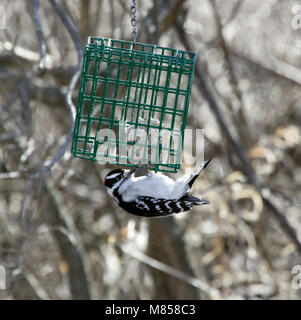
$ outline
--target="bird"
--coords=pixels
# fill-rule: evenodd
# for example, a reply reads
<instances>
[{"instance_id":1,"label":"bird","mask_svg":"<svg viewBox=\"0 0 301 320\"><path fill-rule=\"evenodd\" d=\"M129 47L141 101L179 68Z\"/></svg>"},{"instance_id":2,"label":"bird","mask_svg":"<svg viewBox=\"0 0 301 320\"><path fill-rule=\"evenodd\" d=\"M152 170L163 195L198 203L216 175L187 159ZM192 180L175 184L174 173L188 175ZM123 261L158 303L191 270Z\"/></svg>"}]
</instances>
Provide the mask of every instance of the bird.
<instances>
[{"instance_id":1,"label":"bird","mask_svg":"<svg viewBox=\"0 0 301 320\"><path fill-rule=\"evenodd\" d=\"M128 170L120 169L115 169L111 171L105 176L104 183L108 193L116 202L121 208L128 212L137 216L148 217L167 217L178 213L187 211L198 205L209 204L208 200L200 199L189 194L193 184L203 170L207 167L211 159L202 163L195 173L189 175L185 175L175 181L162 173L151 172L139 177L135 177L135 173L137 169Z\"/></svg>"}]
</instances>

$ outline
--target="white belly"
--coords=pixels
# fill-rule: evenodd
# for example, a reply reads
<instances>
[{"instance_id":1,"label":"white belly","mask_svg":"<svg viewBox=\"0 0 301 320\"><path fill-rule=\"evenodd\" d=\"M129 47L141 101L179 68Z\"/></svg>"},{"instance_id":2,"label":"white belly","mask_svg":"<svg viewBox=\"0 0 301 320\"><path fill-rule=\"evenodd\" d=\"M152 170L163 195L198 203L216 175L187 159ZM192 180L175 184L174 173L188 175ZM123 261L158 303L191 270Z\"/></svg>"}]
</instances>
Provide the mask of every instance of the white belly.
<instances>
[{"instance_id":1,"label":"white belly","mask_svg":"<svg viewBox=\"0 0 301 320\"><path fill-rule=\"evenodd\" d=\"M148 176L144 176L136 178L132 176L131 178L130 178L120 186L119 191L122 195L123 201L130 202L134 200L140 196L157 198L172 199L178 199L182 197L187 191L187 187L184 183L180 181L176 182L166 176L159 173L155 173L151 172Z\"/></svg>"}]
</instances>

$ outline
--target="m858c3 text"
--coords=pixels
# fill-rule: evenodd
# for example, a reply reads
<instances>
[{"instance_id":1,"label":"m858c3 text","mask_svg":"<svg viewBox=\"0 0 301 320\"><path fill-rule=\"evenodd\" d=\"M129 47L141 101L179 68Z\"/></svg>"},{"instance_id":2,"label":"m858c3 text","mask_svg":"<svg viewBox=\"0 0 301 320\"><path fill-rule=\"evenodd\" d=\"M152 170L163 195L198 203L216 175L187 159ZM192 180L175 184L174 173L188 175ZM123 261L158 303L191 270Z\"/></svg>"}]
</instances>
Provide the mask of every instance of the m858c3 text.
<instances>
[{"instance_id":1,"label":"m858c3 text","mask_svg":"<svg viewBox=\"0 0 301 320\"><path fill-rule=\"evenodd\" d=\"M171 314L178 315L182 314L184 315L195 314L195 305L190 305L186 304L182 305L165 305L159 304L161 305L150 305L149 308L149 313L150 315L154 314L163 315L167 314L168 315L173 315Z\"/></svg>"}]
</instances>

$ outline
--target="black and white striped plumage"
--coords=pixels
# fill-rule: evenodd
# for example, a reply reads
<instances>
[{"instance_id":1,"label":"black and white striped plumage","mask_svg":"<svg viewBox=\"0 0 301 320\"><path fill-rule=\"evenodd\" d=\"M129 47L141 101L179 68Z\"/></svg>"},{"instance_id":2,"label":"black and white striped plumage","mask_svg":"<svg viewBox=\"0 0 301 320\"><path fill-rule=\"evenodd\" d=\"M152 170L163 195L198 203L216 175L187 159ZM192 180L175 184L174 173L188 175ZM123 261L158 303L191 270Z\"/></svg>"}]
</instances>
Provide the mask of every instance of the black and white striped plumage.
<instances>
[{"instance_id":1,"label":"black and white striped plumage","mask_svg":"<svg viewBox=\"0 0 301 320\"><path fill-rule=\"evenodd\" d=\"M160 173L151 172L147 176L135 177L134 170L128 170L116 169L108 173L105 178L105 185L110 196L114 198L118 205L126 211L135 215L149 217L164 217L190 210L193 206L205 204L209 204L209 201L190 196L188 194L194 182L199 175L206 167L210 160L204 162L194 174L190 175L186 175L175 181L168 177Z\"/></svg>"}]
</instances>

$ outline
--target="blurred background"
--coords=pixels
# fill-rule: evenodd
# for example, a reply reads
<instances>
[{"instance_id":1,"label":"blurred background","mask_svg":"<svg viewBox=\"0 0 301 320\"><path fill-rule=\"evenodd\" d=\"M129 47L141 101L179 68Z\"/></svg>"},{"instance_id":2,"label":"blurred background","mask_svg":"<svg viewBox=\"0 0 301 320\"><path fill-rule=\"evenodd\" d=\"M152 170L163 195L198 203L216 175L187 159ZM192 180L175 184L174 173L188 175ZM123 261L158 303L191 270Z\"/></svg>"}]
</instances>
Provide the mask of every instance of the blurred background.
<instances>
[{"instance_id":1,"label":"blurred background","mask_svg":"<svg viewBox=\"0 0 301 320\"><path fill-rule=\"evenodd\" d=\"M300 277L294 280L293 266L301 264L301 189L301 128L301 25L298 1L260 0L168 0L137 1L138 41L197 52L198 57L187 124L187 128L203 128L205 135L205 159L215 159L194 185L193 194L209 200L211 204L165 219L139 218L122 211L106 193L102 178L112 168L72 157L70 151L73 109L69 97L76 105L78 81L73 91L71 80L77 81L80 52L90 35L131 41L130 0L59 0L39 1L1 0L2 17L6 15L5 28L0 29L0 264L6 275L5 290L0 288L0 298L5 299L295 299L301 298ZM186 168L182 168L173 178L181 176ZM40 51L47 53L41 62Z\"/></svg>"}]
</instances>

